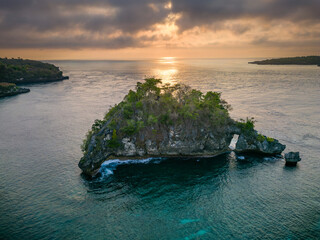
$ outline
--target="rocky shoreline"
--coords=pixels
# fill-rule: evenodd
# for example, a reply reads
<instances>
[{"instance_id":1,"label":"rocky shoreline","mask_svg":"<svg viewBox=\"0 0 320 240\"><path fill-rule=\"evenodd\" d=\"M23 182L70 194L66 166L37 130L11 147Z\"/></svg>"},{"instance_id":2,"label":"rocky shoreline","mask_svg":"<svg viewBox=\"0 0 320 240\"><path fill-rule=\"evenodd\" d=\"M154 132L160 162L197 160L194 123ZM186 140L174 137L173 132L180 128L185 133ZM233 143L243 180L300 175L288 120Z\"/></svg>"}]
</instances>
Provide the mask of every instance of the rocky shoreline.
<instances>
[{"instance_id":1,"label":"rocky shoreline","mask_svg":"<svg viewBox=\"0 0 320 240\"><path fill-rule=\"evenodd\" d=\"M4 83L0 83L0 98L5 97L12 96L24 93L26 93L30 92L30 89L18 87L14 84Z\"/></svg>"},{"instance_id":2,"label":"rocky shoreline","mask_svg":"<svg viewBox=\"0 0 320 240\"><path fill-rule=\"evenodd\" d=\"M37 78L25 80L23 79L18 79L10 81L10 83L14 83L19 85L20 84L25 84L42 83L55 82L60 81L67 80L70 78L67 76L62 76L64 77L56 78L48 78L50 79L42 78Z\"/></svg>"}]
</instances>

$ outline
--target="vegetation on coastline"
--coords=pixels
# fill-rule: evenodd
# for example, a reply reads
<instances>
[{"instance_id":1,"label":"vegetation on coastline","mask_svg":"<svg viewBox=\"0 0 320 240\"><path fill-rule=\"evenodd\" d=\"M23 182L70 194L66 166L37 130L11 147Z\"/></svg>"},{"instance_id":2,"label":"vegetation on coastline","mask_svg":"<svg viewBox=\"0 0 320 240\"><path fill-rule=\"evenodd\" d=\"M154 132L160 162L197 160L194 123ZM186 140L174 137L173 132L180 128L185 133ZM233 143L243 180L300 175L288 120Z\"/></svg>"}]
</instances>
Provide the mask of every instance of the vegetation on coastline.
<instances>
[{"instance_id":1,"label":"vegetation on coastline","mask_svg":"<svg viewBox=\"0 0 320 240\"><path fill-rule=\"evenodd\" d=\"M29 60L25 60L20 58L16 59L0 58L0 82L17 83L28 83L45 82L56 81L66 79L68 77L64 77L62 71L57 67L52 64L40 62L40 61Z\"/></svg>"},{"instance_id":2,"label":"vegetation on coastline","mask_svg":"<svg viewBox=\"0 0 320 240\"><path fill-rule=\"evenodd\" d=\"M29 89L19 87L12 83L10 83L0 82L0 98L2 97L11 96L18 95L16 94L26 93L30 91Z\"/></svg>"},{"instance_id":3,"label":"vegetation on coastline","mask_svg":"<svg viewBox=\"0 0 320 240\"><path fill-rule=\"evenodd\" d=\"M151 78L145 79L145 83L137 82L136 91L130 90L123 101L111 108L106 114L103 120L96 119L87 134L81 146L82 151L86 153L92 136L99 133L107 122L107 126L112 132L112 137L106 141L109 148L116 148L121 146L121 139L126 136L132 136L141 131L145 134L143 138L152 139L164 128L175 125L186 124L191 127L200 124L205 127L212 127L221 130L229 124L237 126L245 134L261 142L266 141L273 143L274 139L257 133L254 129L256 120L252 117L235 121L230 118L228 111L232 108L225 100L221 99L221 93L209 91L205 95L200 91L190 88L189 86L178 84L172 86L168 84L162 85L160 79ZM99 146L101 145L102 138L96 138L98 147L97 150L100 150ZM152 131L144 131L146 127L151 127Z\"/></svg>"},{"instance_id":4,"label":"vegetation on coastline","mask_svg":"<svg viewBox=\"0 0 320 240\"><path fill-rule=\"evenodd\" d=\"M320 66L320 56L305 56L303 57L294 57L286 58L268 59L266 60L249 62L249 64L268 65L315 65Z\"/></svg>"},{"instance_id":5,"label":"vegetation on coastline","mask_svg":"<svg viewBox=\"0 0 320 240\"><path fill-rule=\"evenodd\" d=\"M225 101L221 99L221 93L209 91L205 94L188 86L180 84L173 85L167 84L162 84L161 79L149 78L143 83L138 82L136 86L136 91L130 90L123 101L111 108L105 116L103 120L96 120L83 143L81 151L86 152L92 135L97 134L107 122L108 128L112 130L112 136L108 141L108 146L116 148L121 145L120 139L126 136L131 136L135 135L142 145L144 139L160 140L163 133L163 129L168 129L169 126L183 125L190 129L199 124L204 127L209 128L213 127L222 131L228 125L234 122L229 116L230 105Z\"/></svg>"}]
</instances>

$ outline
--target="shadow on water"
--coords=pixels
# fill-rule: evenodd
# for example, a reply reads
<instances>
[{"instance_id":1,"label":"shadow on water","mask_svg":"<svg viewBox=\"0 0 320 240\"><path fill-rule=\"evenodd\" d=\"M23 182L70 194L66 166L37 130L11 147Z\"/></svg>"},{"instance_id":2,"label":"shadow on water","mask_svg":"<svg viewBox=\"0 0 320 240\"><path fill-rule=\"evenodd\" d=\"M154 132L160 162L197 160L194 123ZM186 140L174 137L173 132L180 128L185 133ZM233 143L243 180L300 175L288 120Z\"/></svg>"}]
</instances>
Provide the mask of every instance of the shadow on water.
<instances>
[{"instance_id":1,"label":"shadow on water","mask_svg":"<svg viewBox=\"0 0 320 240\"><path fill-rule=\"evenodd\" d=\"M251 154L240 155L245 159L239 160L234 152L230 152L216 157L204 158L172 158L151 160L146 163L139 163L137 159L136 163L120 164L112 167L112 171L107 168L108 174L89 180L84 175L80 175L89 193L106 196L108 198L116 197L123 194L132 194L144 198L146 197L151 198L167 195L176 195L190 191L190 194L194 194L193 190L210 187L210 191L214 191L227 184L229 180L230 169L243 169L250 168L266 160L263 157Z\"/></svg>"}]
</instances>

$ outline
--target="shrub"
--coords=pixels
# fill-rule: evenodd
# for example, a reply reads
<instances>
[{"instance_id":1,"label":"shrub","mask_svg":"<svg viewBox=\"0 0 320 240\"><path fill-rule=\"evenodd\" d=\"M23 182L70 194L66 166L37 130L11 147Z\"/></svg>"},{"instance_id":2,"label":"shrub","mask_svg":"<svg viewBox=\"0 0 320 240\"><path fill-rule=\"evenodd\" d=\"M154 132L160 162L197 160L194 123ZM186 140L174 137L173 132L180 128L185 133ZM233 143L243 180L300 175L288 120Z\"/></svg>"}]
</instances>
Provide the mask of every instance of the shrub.
<instances>
[{"instance_id":1,"label":"shrub","mask_svg":"<svg viewBox=\"0 0 320 240\"><path fill-rule=\"evenodd\" d=\"M129 119L131 118L134 112L132 105L133 104L125 104L123 108L123 114L124 118Z\"/></svg>"},{"instance_id":2,"label":"shrub","mask_svg":"<svg viewBox=\"0 0 320 240\"><path fill-rule=\"evenodd\" d=\"M143 108L143 103L141 101L137 101L139 102L136 102L136 108L140 110L144 109Z\"/></svg>"},{"instance_id":3,"label":"shrub","mask_svg":"<svg viewBox=\"0 0 320 240\"><path fill-rule=\"evenodd\" d=\"M151 114L150 116L149 114L147 121L148 125L156 124L158 122L158 118L155 116Z\"/></svg>"},{"instance_id":4,"label":"shrub","mask_svg":"<svg viewBox=\"0 0 320 240\"><path fill-rule=\"evenodd\" d=\"M115 129L117 127L117 123L115 119L112 119L108 126L110 129Z\"/></svg>"},{"instance_id":5,"label":"shrub","mask_svg":"<svg viewBox=\"0 0 320 240\"><path fill-rule=\"evenodd\" d=\"M111 139L107 142L107 146L111 148L116 148L120 146L120 145L117 134L116 130L114 128L113 133Z\"/></svg>"},{"instance_id":6,"label":"shrub","mask_svg":"<svg viewBox=\"0 0 320 240\"><path fill-rule=\"evenodd\" d=\"M88 149L88 146L90 142L91 138L93 134L92 130L91 130L86 134L86 138L84 139L82 144L81 147L82 152L86 153Z\"/></svg>"},{"instance_id":7,"label":"shrub","mask_svg":"<svg viewBox=\"0 0 320 240\"><path fill-rule=\"evenodd\" d=\"M241 118L239 122L237 122L238 127L246 134L249 135L253 135L254 131L254 123L256 122L253 117L249 119L247 116L246 120L242 119Z\"/></svg>"},{"instance_id":8,"label":"shrub","mask_svg":"<svg viewBox=\"0 0 320 240\"><path fill-rule=\"evenodd\" d=\"M167 113L163 114L159 117L159 119L161 124L168 125L171 123L170 120L169 114Z\"/></svg>"},{"instance_id":9,"label":"shrub","mask_svg":"<svg viewBox=\"0 0 320 240\"><path fill-rule=\"evenodd\" d=\"M129 92L126 97L127 101L130 103L136 102L138 98L137 94L135 94L137 93L131 90L129 90Z\"/></svg>"},{"instance_id":10,"label":"shrub","mask_svg":"<svg viewBox=\"0 0 320 240\"><path fill-rule=\"evenodd\" d=\"M260 142L262 142L266 139L265 136L264 136L260 134L257 135L257 140Z\"/></svg>"},{"instance_id":11,"label":"shrub","mask_svg":"<svg viewBox=\"0 0 320 240\"><path fill-rule=\"evenodd\" d=\"M127 123L128 124L120 129L120 130L126 134L129 135L131 135L135 133L137 129L136 124L137 123L133 120L128 120Z\"/></svg>"},{"instance_id":12,"label":"shrub","mask_svg":"<svg viewBox=\"0 0 320 240\"><path fill-rule=\"evenodd\" d=\"M95 132L99 131L104 123L104 121L102 120L96 119L93 125L92 126L92 131Z\"/></svg>"},{"instance_id":13,"label":"shrub","mask_svg":"<svg viewBox=\"0 0 320 240\"><path fill-rule=\"evenodd\" d=\"M270 142L274 142L274 138L268 137L267 136L267 141Z\"/></svg>"}]
</instances>

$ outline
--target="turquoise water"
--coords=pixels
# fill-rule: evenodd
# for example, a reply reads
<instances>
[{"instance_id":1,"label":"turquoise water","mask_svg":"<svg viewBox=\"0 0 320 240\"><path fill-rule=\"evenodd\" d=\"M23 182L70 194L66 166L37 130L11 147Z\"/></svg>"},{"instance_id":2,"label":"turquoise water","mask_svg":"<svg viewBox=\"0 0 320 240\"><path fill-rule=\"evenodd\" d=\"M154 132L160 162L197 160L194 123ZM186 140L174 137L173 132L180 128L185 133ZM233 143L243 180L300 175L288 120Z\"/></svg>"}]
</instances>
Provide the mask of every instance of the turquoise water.
<instances>
[{"instance_id":1,"label":"turquoise water","mask_svg":"<svg viewBox=\"0 0 320 240\"><path fill-rule=\"evenodd\" d=\"M246 64L253 59L189 60L162 59L143 61L49 61L59 66L70 79L62 82L28 85L31 93L0 99L0 239L320 239L320 68L313 66L260 66ZM164 82L183 82L203 91L222 91L222 97L233 106L232 116L237 119L254 116L257 121L256 128L264 134L278 139L288 147L285 151L300 151L302 160L296 168L285 167L283 159L267 158L251 155L237 155L232 152L215 158L197 159L147 159L139 162L135 161L106 163L102 170L102 177L90 181L83 176L77 164L81 157L80 144L95 118L102 118L110 106L121 101L127 91L146 76L160 76Z\"/></svg>"}]
</instances>

